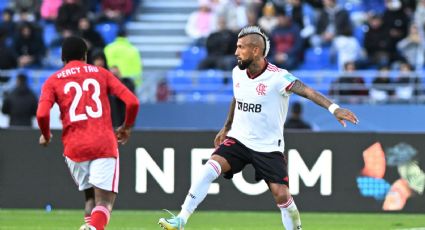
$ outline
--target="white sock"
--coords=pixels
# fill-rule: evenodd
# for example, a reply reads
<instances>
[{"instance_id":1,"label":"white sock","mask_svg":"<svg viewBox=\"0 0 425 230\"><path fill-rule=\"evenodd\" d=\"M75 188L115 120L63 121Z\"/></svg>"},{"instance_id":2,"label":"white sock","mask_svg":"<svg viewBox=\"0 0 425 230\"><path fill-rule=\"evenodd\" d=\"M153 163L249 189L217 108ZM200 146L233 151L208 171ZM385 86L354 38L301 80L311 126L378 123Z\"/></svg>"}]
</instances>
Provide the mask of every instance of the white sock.
<instances>
[{"instance_id":1,"label":"white sock","mask_svg":"<svg viewBox=\"0 0 425 230\"><path fill-rule=\"evenodd\" d=\"M199 204L203 201L206 196L211 183L216 179L217 179L221 172L221 168L220 164L216 161L212 160L208 160L206 164L203 167L198 178L193 182L184 202L182 206L182 211L177 215L182 218L187 224L187 221L190 216L195 210Z\"/></svg>"},{"instance_id":2,"label":"white sock","mask_svg":"<svg viewBox=\"0 0 425 230\"><path fill-rule=\"evenodd\" d=\"M285 227L286 230L300 230L302 229L301 224L300 215L296 205L292 197L284 204L280 204L277 206L281 209L282 222Z\"/></svg>"}]
</instances>

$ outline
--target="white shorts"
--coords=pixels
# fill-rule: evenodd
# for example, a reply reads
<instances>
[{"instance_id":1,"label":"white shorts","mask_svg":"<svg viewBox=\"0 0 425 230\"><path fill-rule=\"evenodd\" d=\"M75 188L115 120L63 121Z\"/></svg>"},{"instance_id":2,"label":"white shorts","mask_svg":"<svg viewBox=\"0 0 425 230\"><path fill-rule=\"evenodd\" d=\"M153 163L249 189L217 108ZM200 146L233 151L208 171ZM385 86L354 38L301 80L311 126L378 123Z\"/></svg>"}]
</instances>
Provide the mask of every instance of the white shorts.
<instances>
[{"instance_id":1,"label":"white shorts","mask_svg":"<svg viewBox=\"0 0 425 230\"><path fill-rule=\"evenodd\" d=\"M110 191L118 193L119 173L119 158L101 158L90 161L78 162L74 162L69 158L65 156L65 161L70 171L72 177L77 185L79 190L81 191L85 190L94 186L103 190Z\"/></svg>"}]
</instances>

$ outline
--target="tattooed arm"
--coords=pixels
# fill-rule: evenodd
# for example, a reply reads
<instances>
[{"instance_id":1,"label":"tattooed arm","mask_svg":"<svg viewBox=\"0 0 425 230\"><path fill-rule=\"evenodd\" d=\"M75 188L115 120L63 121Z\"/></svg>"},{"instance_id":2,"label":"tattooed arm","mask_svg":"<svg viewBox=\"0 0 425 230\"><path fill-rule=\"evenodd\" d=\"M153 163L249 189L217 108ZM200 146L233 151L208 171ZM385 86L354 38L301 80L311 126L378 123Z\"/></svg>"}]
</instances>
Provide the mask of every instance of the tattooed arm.
<instances>
[{"instance_id":1,"label":"tattooed arm","mask_svg":"<svg viewBox=\"0 0 425 230\"><path fill-rule=\"evenodd\" d=\"M305 84L298 80L296 80L292 87L291 86L290 91L296 94L306 98L312 101L326 109L328 109L333 103L333 102L323 95L315 90L305 85ZM337 107L334 111L333 114L340 123L345 127L346 127L346 125L345 120L350 122L354 124L358 124L358 119L354 113L347 109Z\"/></svg>"},{"instance_id":2,"label":"tattooed arm","mask_svg":"<svg viewBox=\"0 0 425 230\"><path fill-rule=\"evenodd\" d=\"M224 141L225 138L232 125L233 121L235 107L236 101L234 97L231 103L226 121L223 128L222 128L216 136L214 142L215 147L219 147L217 146Z\"/></svg>"}]
</instances>

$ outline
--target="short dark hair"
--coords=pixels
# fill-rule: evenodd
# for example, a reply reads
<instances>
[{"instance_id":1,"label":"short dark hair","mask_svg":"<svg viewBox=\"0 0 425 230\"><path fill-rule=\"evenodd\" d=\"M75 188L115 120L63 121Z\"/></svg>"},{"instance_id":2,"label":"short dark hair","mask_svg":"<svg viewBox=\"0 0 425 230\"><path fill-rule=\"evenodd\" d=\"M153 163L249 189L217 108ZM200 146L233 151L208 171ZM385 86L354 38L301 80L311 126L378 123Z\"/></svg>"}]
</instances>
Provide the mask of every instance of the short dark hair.
<instances>
[{"instance_id":1,"label":"short dark hair","mask_svg":"<svg viewBox=\"0 0 425 230\"><path fill-rule=\"evenodd\" d=\"M301 114L302 112L302 106L300 102L294 102L292 105L292 113L297 114Z\"/></svg>"},{"instance_id":2,"label":"short dark hair","mask_svg":"<svg viewBox=\"0 0 425 230\"><path fill-rule=\"evenodd\" d=\"M119 28L118 33L117 31L117 36L120 37L126 37L127 36L127 32L125 28Z\"/></svg>"},{"instance_id":3,"label":"short dark hair","mask_svg":"<svg viewBox=\"0 0 425 230\"><path fill-rule=\"evenodd\" d=\"M27 75L24 73L19 73L17 76L17 81L21 83L26 84L28 79Z\"/></svg>"},{"instance_id":4,"label":"short dark hair","mask_svg":"<svg viewBox=\"0 0 425 230\"><path fill-rule=\"evenodd\" d=\"M67 62L74 60L85 60L88 49L87 45L83 39L79 37L75 36L70 36L72 37L65 38L62 44L62 61Z\"/></svg>"}]
</instances>

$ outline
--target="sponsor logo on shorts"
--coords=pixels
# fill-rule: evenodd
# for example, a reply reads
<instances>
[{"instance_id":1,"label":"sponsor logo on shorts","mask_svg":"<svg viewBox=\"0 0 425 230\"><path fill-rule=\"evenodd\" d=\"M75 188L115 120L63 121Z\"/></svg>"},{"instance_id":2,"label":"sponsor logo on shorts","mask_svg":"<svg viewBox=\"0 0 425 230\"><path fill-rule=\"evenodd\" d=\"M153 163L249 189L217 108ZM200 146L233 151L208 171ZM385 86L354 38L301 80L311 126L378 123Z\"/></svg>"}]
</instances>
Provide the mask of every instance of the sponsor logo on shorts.
<instances>
[{"instance_id":1,"label":"sponsor logo on shorts","mask_svg":"<svg viewBox=\"0 0 425 230\"><path fill-rule=\"evenodd\" d=\"M223 141L223 145L227 146L231 146L231 145L235 144L235 141L231 139L226 139Z\"/></svg>"}]
</instances>

